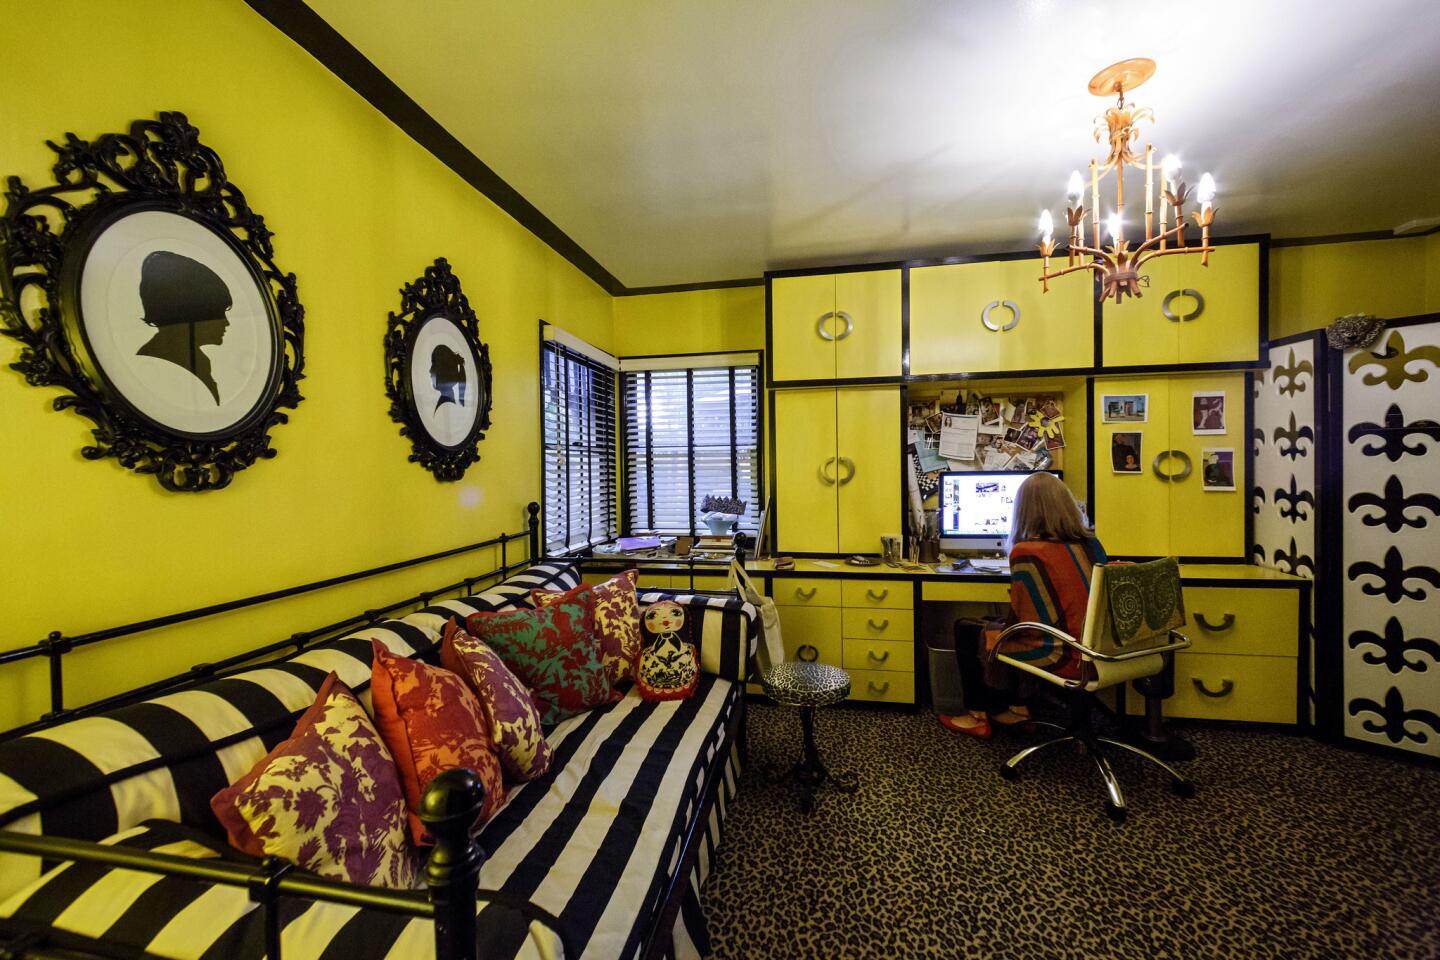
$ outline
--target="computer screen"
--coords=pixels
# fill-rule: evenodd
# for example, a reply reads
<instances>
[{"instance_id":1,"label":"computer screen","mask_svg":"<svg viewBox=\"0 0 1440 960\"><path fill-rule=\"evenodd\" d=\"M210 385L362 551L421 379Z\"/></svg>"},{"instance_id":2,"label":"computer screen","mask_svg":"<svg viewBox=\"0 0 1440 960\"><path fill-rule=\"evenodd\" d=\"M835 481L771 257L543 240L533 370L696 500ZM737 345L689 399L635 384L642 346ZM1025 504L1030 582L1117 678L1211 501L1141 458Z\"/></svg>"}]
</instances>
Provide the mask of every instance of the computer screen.
<instances>
[{"instance_id":1,"label":"computer screen","mask_svg":"<svg viewBox=\"0 0 1440 960\"><path fill-rule=\"evenodd\" d=\"M1008 471L1004 472L944 472L940 478L940 530L943 549L999 549L1010 532L1015 495L1021 483L1031 475L1031 471Z\"/></svg>"}]
</instances>

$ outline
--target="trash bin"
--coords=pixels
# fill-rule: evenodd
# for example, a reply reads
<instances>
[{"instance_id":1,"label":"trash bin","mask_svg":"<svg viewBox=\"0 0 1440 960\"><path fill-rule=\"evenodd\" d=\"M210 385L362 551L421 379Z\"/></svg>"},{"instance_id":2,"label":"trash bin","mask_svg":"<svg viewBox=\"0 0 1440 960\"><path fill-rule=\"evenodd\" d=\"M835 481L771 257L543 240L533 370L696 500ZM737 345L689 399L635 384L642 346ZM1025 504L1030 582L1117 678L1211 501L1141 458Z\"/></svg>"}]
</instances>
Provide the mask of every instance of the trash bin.
<instances>
[{"instance_id":1,"label":"trash bin","mask_svg":"<svg viewBox=\"0 0 1440 960\"><path fill-rule=\"evenodd\" d=\"M931 700L934 709L938 714L955 715L965 712L962 684L955 654L955 637L953 631L936 637L927 637L926 644L929 671Z\"/></svg>"}]
</instances>

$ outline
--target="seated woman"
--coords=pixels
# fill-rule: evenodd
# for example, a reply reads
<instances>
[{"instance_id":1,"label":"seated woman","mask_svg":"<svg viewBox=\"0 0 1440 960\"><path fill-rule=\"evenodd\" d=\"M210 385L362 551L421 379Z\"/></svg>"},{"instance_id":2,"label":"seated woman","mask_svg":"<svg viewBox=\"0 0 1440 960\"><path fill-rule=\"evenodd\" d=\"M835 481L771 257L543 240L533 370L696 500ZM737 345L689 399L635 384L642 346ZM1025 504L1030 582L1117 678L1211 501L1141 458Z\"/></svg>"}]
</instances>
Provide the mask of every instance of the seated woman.
<instances>
[{"instance_id":1,"label":"seated woman","mask_svg":"<svg viewBox=\"0 0 1440 960\"><path fill-rule=\"evenodd\" d=\"M1092 567L1108 558L1093 531L1085 526L1074 498L1061 481L1050 473L1036 473L1021 483L1016 495L1009 541L1011 622L1038 621L1078 637L1083 633ZM998 662L989 663L989 652L1000 632L963 628L957 631L956 650L967 714L938 717L947 728L983 739L991 737L991 712L996 723L1007 726L1028 722L1030 713L1017 693L1015 671ZM1082 665L1078 653L1047 635L1032 631L1006 640L1006 654L1046 668L1065 677L1078 677Z\"/></svg>"}]
</instances>

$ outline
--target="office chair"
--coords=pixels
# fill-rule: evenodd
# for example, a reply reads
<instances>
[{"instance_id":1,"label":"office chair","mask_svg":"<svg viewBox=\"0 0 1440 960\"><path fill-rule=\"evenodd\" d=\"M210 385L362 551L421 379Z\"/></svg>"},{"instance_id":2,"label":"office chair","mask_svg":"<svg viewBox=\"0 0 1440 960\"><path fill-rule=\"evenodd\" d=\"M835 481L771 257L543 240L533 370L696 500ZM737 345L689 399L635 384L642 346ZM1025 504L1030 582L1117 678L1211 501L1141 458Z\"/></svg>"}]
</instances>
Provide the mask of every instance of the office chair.
<instances>
[{"instance_id":1,"label":"office chair","mask_svg":"<svg viewBox=\"0 0 1440 960\"><path fill-rule=\"evenodd\" d=\"M1159 673L1165 667L1165 655L1190 646L1191 641L1174 629L1186 623L1177 561L1170 558L1139 564L1097 564L1093 569L1083 637L1078 639L1054 627L1036 622L1023 622L1007 627L991 646L989 656L1064 689L1071 720L1067 727L1035 720L1034 724L1059 730L1061 736L1020 750L1001 767L1001 777L1012 781L1018 778L1018 764L1040 752L1061 743L1078 742L1095 763L1106 788L1105 812L1116 824L1124 821L1127 811L1121 787L1105 754L1105 747L1129 751L1164 769L1171 777L1171 790L1182 797L1194 796L1194 785L1158 757L1131 744L1097 734L1091 725L1092 698L1098 690ZM1069 679L1004 652L1005 641L1024 631L1039 631L1074 649L1082 659L1080 678Z\"/></svg>"}]
</instances>

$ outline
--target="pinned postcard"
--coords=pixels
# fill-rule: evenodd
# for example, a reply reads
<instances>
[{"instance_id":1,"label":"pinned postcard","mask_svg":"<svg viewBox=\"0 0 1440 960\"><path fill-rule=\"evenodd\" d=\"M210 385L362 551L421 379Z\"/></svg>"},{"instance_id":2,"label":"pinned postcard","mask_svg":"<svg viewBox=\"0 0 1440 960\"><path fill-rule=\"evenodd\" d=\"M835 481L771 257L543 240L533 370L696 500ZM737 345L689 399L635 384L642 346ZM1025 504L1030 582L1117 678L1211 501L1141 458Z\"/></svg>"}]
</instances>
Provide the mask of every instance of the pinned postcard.
<instances>
[{"instance_id":1,"label":"pinned postcard","mask_svg":"<svg viewBox=\"0 0 1440 960\"><path fill-rule=\"evenodd\" d=\"M940 456L950 460L974 460L979 429L979 417L974 415L944 414L942 420L939 450Z\"/></svg>"},{"instance_id":2,"label":"pinned postcard","mask_svg":"<svg viewBox=\"0 0 1440 960\"><path fill-rule=\"evenodd\" d=\"M936 471L944 471L948 469L948 465L945 459L940 456L937 448L924 443L915 445L916 456L920 473L928 473Z\"/></svg>"}]
</instances>

